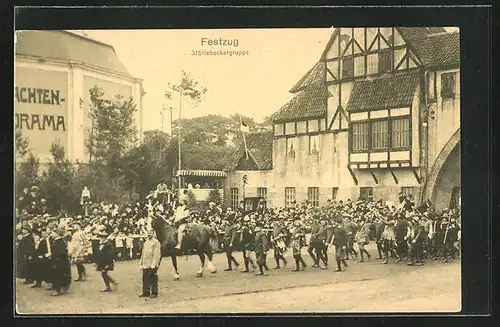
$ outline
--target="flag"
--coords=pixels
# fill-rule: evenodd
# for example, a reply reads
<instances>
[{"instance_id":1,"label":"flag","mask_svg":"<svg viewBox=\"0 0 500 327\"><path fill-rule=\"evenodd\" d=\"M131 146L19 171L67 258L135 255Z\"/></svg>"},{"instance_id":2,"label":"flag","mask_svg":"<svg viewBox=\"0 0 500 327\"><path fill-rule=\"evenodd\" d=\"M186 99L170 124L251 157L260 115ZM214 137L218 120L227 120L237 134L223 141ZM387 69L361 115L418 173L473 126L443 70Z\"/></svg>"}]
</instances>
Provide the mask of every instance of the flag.
<instances>
[{"instance_id":1,"label":"flag","mask_svg":"<svg viewBox=\"0 0 500 327\"><path fill-rule=\"evenodd\" d=\"M242 133L243 132L249 133L249 127L244 123L246 122L241 121L240 129Z\"/></svg>"},{"instance_id":2,"label":"flag","mask_svg":"<svg viewBox=\"0 0 500 327\"><path fill-rule=\"evenodd\" d=\"M244 143L245 147L246 158L248 161L248 150L246 142L245 133L246 131L247 133L249 132L249 128L248 127L242 120L241 115L239 115L240 123L240 129L242 133Z\"/></svg>"}]
</instances>

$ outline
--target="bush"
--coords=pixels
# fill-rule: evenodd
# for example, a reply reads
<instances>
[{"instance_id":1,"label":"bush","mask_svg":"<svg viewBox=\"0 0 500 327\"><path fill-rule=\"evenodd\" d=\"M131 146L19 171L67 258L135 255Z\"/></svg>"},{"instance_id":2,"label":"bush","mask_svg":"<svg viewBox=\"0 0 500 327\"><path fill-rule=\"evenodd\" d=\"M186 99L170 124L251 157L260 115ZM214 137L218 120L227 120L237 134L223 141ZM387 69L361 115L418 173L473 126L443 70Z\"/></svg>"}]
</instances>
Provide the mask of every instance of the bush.
<instances>
[{"instance_id":1,"label":"bush","mask_svg":"<svg viewBox=\"0 0 500 327\"><path fill-rule=\"evenodd\" d=\"M218 189L215 189L211 190L208 197L207 202L213 202L218 205L221 204L221 198L220 193Z\"/></svg>"}]
</instances>

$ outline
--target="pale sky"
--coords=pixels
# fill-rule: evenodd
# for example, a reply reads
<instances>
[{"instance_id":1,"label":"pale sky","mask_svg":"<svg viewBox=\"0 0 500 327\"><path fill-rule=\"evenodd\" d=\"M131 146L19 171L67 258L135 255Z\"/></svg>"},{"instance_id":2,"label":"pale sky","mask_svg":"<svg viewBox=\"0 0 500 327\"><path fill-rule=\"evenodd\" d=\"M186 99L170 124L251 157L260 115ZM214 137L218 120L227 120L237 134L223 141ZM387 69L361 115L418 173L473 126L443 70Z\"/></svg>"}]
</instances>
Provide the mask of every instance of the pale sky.
<instances>
[{"instance_id":1,"label":"pale sky","mask_svg":"<svg viewBox=\"0 0 500 327\"><path fill-rule=\"evenodd\" d=\"M229 30L207 30L89 30L85 31L89 37L112 45L121 61L133 76L143 79L143 85L147 94L143 97L144 120L144 130L161 129L161 120L160 109L164 102L163 95L168 82L179 83L181 70L187 71L208 89L205 99L197 108L182 102L182 117L192 117L210 114L220 114L226 116L238 112L254 118L258 121L280 109L292 97L288 91L318 60L331 34L332 29L251 29ZM192 56L192 50L220 50L250 51L246 56ZM238 39L238 47L200 45L203 37L217 39L221 38L229 40ZM164 121L164 130L168 133L170 124L170 115L166 114ZM178 107L178 97L175 93L171 104L174 108ZM178 111L174 110L174 120L178 115Z\"/></svg>"},{"instance_id":2,"label":"pale sky","mask_svg":"<svg viewBox=\"0 0 500 327\"><path fill-rule=\"evenodd\" d=\"M133 76L143 79L143 86L147 93L143 99L144 121L144 130L161 129L162 123L160 109L165 103L164 94L168 81L175 84L180 81L181 70L187 71L208 89L205 99L197 108L182 102L182 117L194 117L209 114L219 114L227 116L233 113L240 113L252 117L258 121L280 109L292 97L288 91L318 60L333 30L326 28L321 29L240 29L174 30L89 30L85 31L89 37L112 45L121 61ZM192 50L225 50L250 51L246 56L192 56ZM238 47L201 45L202 38L217 39L238 40ZM164 131L170 132L170 116L168 112L164 119ZM176 93L168 105L178 108L178 97ZM177 109L174 113L174 119L179 116ZM450 31L456 28L446 28Z\"/></svg>"}]
</instances>

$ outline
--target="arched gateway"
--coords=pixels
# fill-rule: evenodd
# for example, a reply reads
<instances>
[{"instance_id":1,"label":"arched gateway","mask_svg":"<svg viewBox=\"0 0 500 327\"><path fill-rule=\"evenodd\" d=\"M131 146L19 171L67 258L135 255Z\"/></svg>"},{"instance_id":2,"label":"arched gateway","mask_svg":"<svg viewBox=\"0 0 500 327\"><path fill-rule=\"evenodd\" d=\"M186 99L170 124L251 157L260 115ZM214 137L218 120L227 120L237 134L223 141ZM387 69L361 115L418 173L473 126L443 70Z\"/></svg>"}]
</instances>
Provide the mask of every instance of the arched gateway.
<instances>
[{"instance_id":1,"label":"arched gateway","mask_svg":"<svg viewBox=\"0 0 500 327\"><path fill-rule=\"evenodd\" d=\"M461 171L460 140L460 129L458 129L442 149L435 161L429 174L423 190L423 195L422 199L430 199L435 205L437 210L449 207L453 207L460 204Z\"/></svg>"}]
</instances>

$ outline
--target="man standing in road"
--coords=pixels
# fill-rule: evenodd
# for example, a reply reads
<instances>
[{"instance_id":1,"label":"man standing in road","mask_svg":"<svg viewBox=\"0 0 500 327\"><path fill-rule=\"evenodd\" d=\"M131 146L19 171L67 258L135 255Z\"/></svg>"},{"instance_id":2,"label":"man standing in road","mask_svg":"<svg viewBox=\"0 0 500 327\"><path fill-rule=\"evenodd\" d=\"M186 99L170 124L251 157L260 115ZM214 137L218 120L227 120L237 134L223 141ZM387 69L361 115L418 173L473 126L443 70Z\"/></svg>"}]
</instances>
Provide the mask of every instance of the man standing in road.
<instances>
[{"instance_id":1,"label":"man standing in road","mask_svg":"<svg viewBox=\"0 0 500 327\"><path fill-rule=\"evenodd\" d=\"M158 280L157 271L160 264L161 258L161 245L159 241L154 237L154 231L150 228L147 233L147 239L143 246L143 248L140 260L140 268L142 271L142 294L139 295L139 297L145 297L156 298L158 294Z\"/></svg>"},{"instance_id":2,"label":"man standing in road","mask_svg":"<svg viewBox=\"0 0 500 327\"><path fill-rule=\"evenodd\" d=\"M255 274L260 276L266 275L263 270L264 267L267 266L266 261L267 251L269 250L270 246L267 234L267 232L263 230L262 222L258 222L255 229L255 251L257 263L260 271Z\"/></svg>"}]
</instances>

